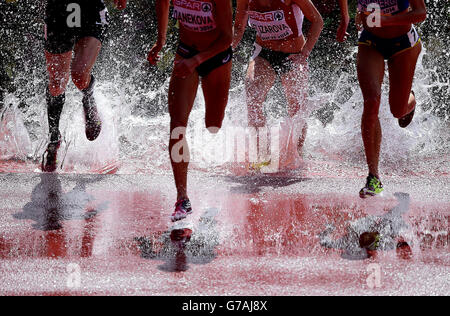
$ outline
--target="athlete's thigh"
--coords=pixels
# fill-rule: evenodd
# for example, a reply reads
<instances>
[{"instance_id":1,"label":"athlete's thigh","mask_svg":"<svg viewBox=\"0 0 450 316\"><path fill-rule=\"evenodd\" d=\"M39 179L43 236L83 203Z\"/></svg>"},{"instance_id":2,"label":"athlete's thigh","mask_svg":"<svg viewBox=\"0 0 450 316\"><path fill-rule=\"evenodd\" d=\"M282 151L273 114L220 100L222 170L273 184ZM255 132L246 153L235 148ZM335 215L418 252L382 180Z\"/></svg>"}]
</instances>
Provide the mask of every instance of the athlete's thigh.
<instances>
[{"instance_id":1,"label":"athlete's thigh","mask_svg":"<svg viewBox=\"0 0 450 316\"><path fill-rule=\"evenodd\" d=\"M275 72L268 61L260 57L258 57L254 60L254 64L249 66L245 82L246 86L246 92L248 101L250 104L255 103L263 103L266 98L268 93L273 86L277 77Z\"/></svg>"},{"instance_id":2,"label":"athlete's thigh","mask_svg":"<svg viewBox=\"0 0 450 316\"><path fill-rule=\"evenodd\" d=\"M309 68L307 63L303 64L304 63L295 62L294 67L292 70L281 77L283 87L288 103L288 111L290 116L295 115L300 109L304 113L307 109L308 87Z\"/></svg>"},{"instance_id":3,"label":"athlete's thigh","mask_svg":"<svg viewBox=\"0 0 450 316\"><path fill-rule=\"evenodd\" d=\"M169 111L173 127L181 126L186 127L188 122L189 116L191 112L197 93L199 82L199 78L198 74L195 70L193 73L185 78L178 77L172 74L169 87L169 94L168 98L169 104Z\"/></svg>"},{"instance_id":4,"label":"athlete's thigh","mask_svg":"<svg viewBox=\"0 0 450 316\"><path fill-rule=\"evenodd\" d=\"M390 91L390 104L391 108L406 106L408 106L408 102L410 95L417 63L422 47L420 42L416 46L390 59L388 63L389 69Z\"/></svg>"},{"instance_id":5,"label":"athlete's thigh","mask_svg":"<svg viewBox=\"0 0 450 316\"><path fill-rule=\"evenodd\" d=\"M217 126L207 126L210 127L220 127L222 121L224 117L226 108L228 103L229 92L230 88L232 63L230 62L215 69L202 79L202 88L205 100L207 125L216 123Z\"/></svg>"},{"instance_id":6,"label":"athlete's thigh","mask_svg":"<svg viewBox=\"0 0 450 316\"><path fill-rule=\"evenodd\" d=\"M365 101L377 99L381 98L381 88L384 76L385 64L384 58L379 52L372 48L364 45L360 45L358 51L357 66L358 78L361 90Z\"/></svg>"},{"instance_id":7,"label":"athlete's thigh","mask_svg":"<svg viewBox=\"0 0 450 316\"><path fill-rule=\"evenodd\" d=\"M74 51L74 58L72 62L72 71L81 73L90 72L94 65L100 52L102 46L101 41L94 37L84 37L77 41Z\"/></svg>"}]
</instances>

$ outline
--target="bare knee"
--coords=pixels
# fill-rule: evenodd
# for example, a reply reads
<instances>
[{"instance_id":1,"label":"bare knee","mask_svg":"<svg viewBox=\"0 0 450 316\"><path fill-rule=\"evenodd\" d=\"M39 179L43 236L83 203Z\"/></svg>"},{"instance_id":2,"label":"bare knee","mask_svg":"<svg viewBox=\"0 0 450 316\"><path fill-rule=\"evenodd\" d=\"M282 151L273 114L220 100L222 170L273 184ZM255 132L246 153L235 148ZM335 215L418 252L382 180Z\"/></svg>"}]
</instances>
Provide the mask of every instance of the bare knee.
<instances>
[{"instance_id":1,"label":"bare knee","mask_svg":"<svg viewBox=\"0 0 450 316\"><path fill-rule=\"evenodd\" d=\"M55 97L60 95L64 93L66 89L68 78L51 78L48 86L50 94Z\"/></svg>"},{"instance_id":2,"label":"bare knee","mask_svg":"<svg viewBox=\"0 0 450 316\"><path fill-rule=\"evenodd\" d=\"M375 96L371 97L365 98L364 103L363 120L371 120L378 119L381 97L379 96Z\"/></svg>"},{"instance_id":3,"label":"bare knee","mask_svg":"<svg viewBox=\"0 0 450 316\"><path fill-rule=\"evenodd\" d=\"M89 85L91 77L89 73L83 70L74 69L73 71L72 69L72 80L75 85L79 90L83 90L86 89Z\"/></svg>"},{"instance_id":4,"label":"bare knee","mask_svg":"<svg viewBox=\"0 0 450 316\"><path fill-rule=\"evenodd\" d=\"M55 83L49 85L49 90L50 94L54 97L56 97L63 94L65 91L66 85L62 83Z\"/></svg>"},{"instance_id":5,"label":"bare knee","mask_svg":"<svg viewBox=\"0 0 450 316\"><path fill-rule=\"evenodd\" d=\"M407 100L401 101L393 99L390 100L390 109L393 116L398 119L403 117L408 114L410 109L414 107L416 102L414 98L412 97L411 97Z\"/></svg>"}]
</instances>

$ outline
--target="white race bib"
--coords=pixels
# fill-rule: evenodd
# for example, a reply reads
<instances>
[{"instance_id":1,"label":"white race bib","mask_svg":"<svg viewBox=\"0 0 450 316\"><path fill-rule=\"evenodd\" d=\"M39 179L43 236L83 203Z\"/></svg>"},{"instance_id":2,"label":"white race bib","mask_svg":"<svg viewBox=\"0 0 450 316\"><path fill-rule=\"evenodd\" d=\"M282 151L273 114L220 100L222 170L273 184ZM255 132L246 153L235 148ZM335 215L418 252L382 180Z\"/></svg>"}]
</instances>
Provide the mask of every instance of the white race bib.
<instances>
[{"instance_id":1,"label":"white race bib","mask_svg":"<svg viewBox=\"0 0 450 316\"><path fill-rule=\"evenodd\" d=\"M253 11L248 11L249 17L249 22L252 27L256 29L258 35L263 41L276 40L282 40L294 34L286 20L285 15L283 10L274 11L261 13Z\"/></svg>"},{"instance_id":2,"label":"white race bib","mask_svg":"<svg viewBox=\"0 0 450 316\"><path fill-rule=\"evenodd\" d=\"M173 14L173 18L177 19L185 28L191 31L196 32L208 32L214 30L216 27L216 23L214 19L213 8L212 3L208 2L197 1L183 0L173 0L174 7Z\"/></svg>"}]
</instances>

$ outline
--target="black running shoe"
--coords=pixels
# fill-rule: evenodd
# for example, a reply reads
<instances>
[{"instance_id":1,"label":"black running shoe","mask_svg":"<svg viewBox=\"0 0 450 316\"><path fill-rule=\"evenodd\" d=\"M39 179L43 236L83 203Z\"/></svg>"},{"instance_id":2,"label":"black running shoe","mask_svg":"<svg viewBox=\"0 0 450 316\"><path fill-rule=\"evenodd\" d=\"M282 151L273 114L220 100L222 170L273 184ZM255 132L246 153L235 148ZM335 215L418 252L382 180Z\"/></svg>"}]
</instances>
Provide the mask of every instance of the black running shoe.
<instances>
[{"instance_id":1,"label":"black running shoe","mask_svg":"<svg viewBox=\"0 0 450 316\"><path fill-rule=\"evenodd\" d=\"M50 173L55 172L58 166L58 162L57 157L58 151L61 145L61 137L59 137L59 139L55 141L51 141L48 145L47 150L44 152L42 161L42 165L41 167L43 172L47 172Z\"/></svg>"},{"instance_id":2,"label":"black running shoe","mask_svg":"<svg viewBox=\"0 0 450 316\"><path fill-rule=\"evenodd\" d=\"M82 100L85 116L86 132L86 136L89 141L93 141L97 139L101 132L102 126L102 122L99 116L96 103L93 94L93 90L95 83L95 79L92 75L91 82L88 88L82 91L84 95L83 100Z\"/></svg>"},{"instance_id":3,"label":"black running shoe","mask_svg":"<svg viewBox=\"0 0 450 316\"><path fill-rule=\"evenodd\" d=\"M410 113L399 119L398 118L399 125L401 128L405 128L409 126L414 118L415 112L416 109L414 108ZM415 96L414 90L410 92Z\"/></svg>"}]
</instances>

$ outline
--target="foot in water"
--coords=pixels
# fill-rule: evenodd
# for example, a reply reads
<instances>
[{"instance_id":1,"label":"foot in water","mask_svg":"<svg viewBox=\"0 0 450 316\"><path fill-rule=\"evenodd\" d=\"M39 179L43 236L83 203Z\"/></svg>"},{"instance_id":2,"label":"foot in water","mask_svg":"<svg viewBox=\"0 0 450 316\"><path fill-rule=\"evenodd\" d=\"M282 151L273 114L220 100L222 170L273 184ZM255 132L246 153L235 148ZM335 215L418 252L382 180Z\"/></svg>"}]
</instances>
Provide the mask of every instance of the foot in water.
<instances>
[{"instance_id":1,"label":"foot in water","mask_svg":"<svg viewBox=\"0 0 450 316\"><path fill-rule=\"evenodd\" d=\"M82 91L84 95L82 100L85 116L86 132L86 136L89 141L93 141L97 139L101 132L102 126L102 122L99 116L96 103L94 98L93 93L95 82L94 76L91 76L91 80L90 84L88 88Z\"/></svg>"},{"instance_id":2,"label":"foot in water","mask_svg":"<svg viewBox=\"0 0 450 316\"><path fill-rule=\"evenodd\" d=\"M192 214L192 210L191 203L188 199L181 199L176 203L175 208L175 210L171 217L172 222L174 222L185 219L188 215Z\"/></svg>"},{"instance_id":3,"label":"foot in water","mask_svg":"<svg viewBox=\"0 0 450 316\"><path fill-rule=\"evenodd\" d=\"M271 160L267 161L266 161L258 163L254 163L250 164L250 170L256 172L261 172L262 168L267 167L271 165Z\"/></svg>"},{"instance_id":4,"label":"foot in water","mask_svg":"<svg viewBox=\"0 0 450 316\"><path fill-rule=\"evenodd\" d=\"M414 107L414 109L408 114L403 117L398 119L399 125L401 128L405 128L409 126L413 119L415 114L416 107ZM414 97L415 99L415 95L414 91L411 91L411 93Z\"/></svg>"},{"instance_id":5,"label":"foot in water","mask_svg":"<svg viewBox=\"0 0 450 316\"><path fill-rule=\"evenodd\" d=\"M361 189L360 194L360 198L365 198L378 195L384 191L383 185L378 177L375 176L371 174L367 177L367 182L365 187Z\"/></svg>"},{"instance_id":6,"label":"foot in water","mask_svg":"<svg viewBox=\"0 0 450 316\"><path fill-rule=\"evenodd\" d=\"M59 133L59 137L56 139L51 139L50 143L48 145L47 149L44 153L42 161L42 165L41 167L43 172L47 172L50 173L55 172L58 166L58 161L57 159L58 151L61 145L61 136Z\"/></svg>"}]
</instances>

